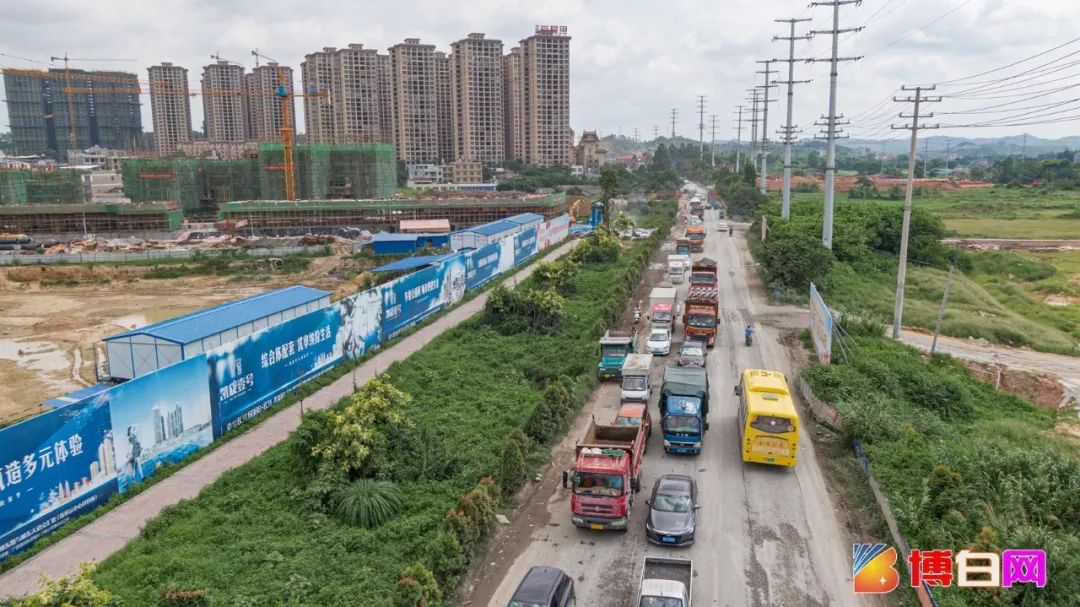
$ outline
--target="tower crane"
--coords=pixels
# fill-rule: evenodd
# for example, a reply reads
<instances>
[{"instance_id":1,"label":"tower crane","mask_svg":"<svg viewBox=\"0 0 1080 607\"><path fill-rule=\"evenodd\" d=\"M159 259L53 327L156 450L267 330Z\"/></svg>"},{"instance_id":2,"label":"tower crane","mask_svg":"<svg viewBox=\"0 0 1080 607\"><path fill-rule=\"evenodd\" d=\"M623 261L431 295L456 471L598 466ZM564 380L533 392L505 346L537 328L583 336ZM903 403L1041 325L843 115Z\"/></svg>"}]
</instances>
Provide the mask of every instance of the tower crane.
<instances>
[{"instance_id":1,"label":"tower crane","mask_svg":"<svg viewBox=\"0 0 1080 607\"><path fill-rule=\"evenodd\" d=\"M123 62L136 61L132 59L71 58L65 52L62 57L54 56L50 56L50 62L54 62L62 60L64 63L64 77L65 85L64 90L67 101L67 108L71 149L77 150L77 134L74 116L73 90L71 84L71 78L69 65L69 61L86 62L92 61L97 62Z\"/></svg>"}]
</instances>

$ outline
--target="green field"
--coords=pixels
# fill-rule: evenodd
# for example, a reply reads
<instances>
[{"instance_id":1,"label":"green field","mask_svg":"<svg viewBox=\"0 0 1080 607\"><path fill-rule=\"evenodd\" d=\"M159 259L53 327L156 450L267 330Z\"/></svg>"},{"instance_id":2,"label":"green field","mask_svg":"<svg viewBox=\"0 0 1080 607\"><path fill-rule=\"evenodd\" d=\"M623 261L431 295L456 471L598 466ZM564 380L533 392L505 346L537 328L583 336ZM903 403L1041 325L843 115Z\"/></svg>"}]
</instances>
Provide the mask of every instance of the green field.
<instances>
[{"instance_id":1,"label":"green field","mask_svg":"<svg viewBox=\"0 0 1080 607\"><path fill-rule=\"evenodd\" d=\"M1080 191L1058 191L1028 188L1006 188L998 187L946 192L930 192L914 198L913 205L929 210L942 219L948 229L957 236L991 238L1044 239L1080 239ZM824 195L820 193L794 193L794 201L821 201ZM836 200L839 205L849 199L846 192L838 192Z\"/></svg>"}]
</instances>

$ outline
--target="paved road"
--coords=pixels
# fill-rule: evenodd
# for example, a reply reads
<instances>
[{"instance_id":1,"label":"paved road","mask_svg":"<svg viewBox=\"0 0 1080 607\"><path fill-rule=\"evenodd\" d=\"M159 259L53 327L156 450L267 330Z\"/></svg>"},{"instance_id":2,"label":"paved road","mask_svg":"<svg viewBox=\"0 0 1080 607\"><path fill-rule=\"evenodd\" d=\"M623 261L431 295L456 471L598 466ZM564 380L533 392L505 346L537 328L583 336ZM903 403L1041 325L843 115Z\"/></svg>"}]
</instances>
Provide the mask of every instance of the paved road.
<instances>
[{"instance_id":1,"label":"paved road","mask_svg":"<svg viewBox=\"0 0 1080 607\"><path fill-rule=\"evenodd\" d=\"M39 576L44 575L56 578L77 572L79 563L92 560L99 562L120 549L137 536L141 527L165 508L184 499L191 499L225 472L250 460L287 438L299 424L300 406L294 405L283 410L166 479L22 564L0 576L0 599L20 597L37 589ZM395 362L406 358L446 330L455 326L482 310L487 298L486 292L469 301L360 365L354 374L347 375L305 399L302 404L308 409L326 409L353 391L354 382L362 384ZM569 252L578 242L573 240L549 253L544 259L553 260ZM535 268L534 264L521 270L510 279L512 284L529 276Z\"/></svg>"},{"instance_id":2,"label":"paved road","mask_svg":"<svg viewBox=\"0 0 1080 607\"><path fill-rule=\"evenodd\" d=\"M745 248L736 244L744 235L729 236L716 232L717 212L706 211L708 233L705 256L718 260L723 320L716 346L709 355L710 395L710 426L701 456L676 456L663 453L661 432L653 432L644 464L643 488L632 511L629 533L603 533L576 529L570 522L568 491L560 486L561 471L572 466L574 442L582 435L591 415L604 422L614 417L620 400L615 382L602 385L553 454L553 462L536 493L502 533L472 588L466 588L468 606L504 606L527 569L538 564L554 565L572 574L577 581L578 604L593 607L624 607L633 603L644 554L666 554L691 557L695 563L694 598L695 606L863 605L851 591L850 564L851 540L836 515L806 427L801 431L800 460L795 470L743 464L738 450L734 390L738 372L747 367L774 368L790 374L789 353L779 340L779 330L755 322L756 307L747 285ZM701 505L696 542L690 549L669 549L647 544L644 539L645 496L655 480L664 473L690 474L698 480ZM657 388L651 403L654 424L659 425L657 402L663 368L673 357L657 357L651 374ZM751 348L744 345L742 328L753 322L757 339ZM682 323L676 329L677 341L682 341Z\"/></svg>"}]
</instances>

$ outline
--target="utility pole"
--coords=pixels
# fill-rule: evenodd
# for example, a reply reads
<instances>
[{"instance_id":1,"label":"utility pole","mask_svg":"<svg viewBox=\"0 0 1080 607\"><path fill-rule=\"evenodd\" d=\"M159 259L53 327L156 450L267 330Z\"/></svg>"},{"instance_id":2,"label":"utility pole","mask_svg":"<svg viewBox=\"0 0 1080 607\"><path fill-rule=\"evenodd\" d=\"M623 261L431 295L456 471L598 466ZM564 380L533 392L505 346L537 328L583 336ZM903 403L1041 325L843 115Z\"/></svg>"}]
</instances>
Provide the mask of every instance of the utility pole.
<instances>
[{"instance_id":1,"label":"utility pole","mask_svg":"<svg viewBox=\"0 0 1080 607\"><path fill-rule=\"evenodd\" d=\"M760 88L748 89L753 94L747 101L751 102L751 116L749 120L751 129L751 139L747 155L748 161L756 168L756 162L755 162L757 147L757 137L758 131L757 126L760 120L758 117L760 113L759 106L761 102L760 92Z\"/></svg>"},{"instance_id":2,"label":"utility pole","mask_svg":"<svg viewBox=\"0 0 1080 607\"><path fill-rule=\"evenodd\" d=\"M931 345L929 353L931 357L934 355L943 319L943 315L945 310L955 269L955 256L954 254L947 277L942 299L940 304Z\"/></svg>"},{"instance_id":3,"label":"utility pole","mask_svg":"<svg viewBox=\"0 0 1080 607\"><path fill-rule=\"evenodd\" d=\"M774 61L787 62L788 66L788 77L786 81L777 81L777 84L786 84L787 92L786 122L780 131L783 137L784 149L783 181L782 194L782 218L788 221L790 214L790 193L792 170L792 146L795 141L796 129L792 122L793 118L793 85L799 83L809 83L810 80L795 81L793 68L795 60L794 45L796 40L812 40L812 35L795 36L795 25L800 22L813 21L809 18L794 18L792 19L776 19L775 22L790 24L790 35L785 37L774 36L772 41L785 40L789 41L789 59L778 59Z\"/></svg>"},{"instance_id":4,"label":"utility pole","mask_svg":"<svg viewBox=\"0 0 1080 607\"><path fill-rule=\"evenodd\" d=\"M946 141L945 169L946 177L948 177L949 171L949 159L951 148L951 141L946 139Z\"/></svg>"},{"instance_id":5,"label":"utility pole","mask_svg":"<svg viewBox=\"0 0 1080 607\"><path fill-rule=\"evenodd\" d=\"M769 90L777 85L770 83L770 76L775 72L771 69L771 65L775 60L760 60L756 63L765 63L765 70L755 72L764 75L765 84L761 86L764 90L761 144L760 159L760 192L762 195L766 194L767 188L767 170L768 134L768 116Z\"/></svg>"},{"instance_id":6,"label":"utility pole","mask_svg":"<svg viewBox=\"0 0 1080 607\"><path fill-rule=\"evenodd\" d=\"M895 102L914 103L912 115L899 114L901 118L912 118L912 125L892 125L892 129L911 129L908 173L902 223L902 229L892 336L894 340L900 338L907 264L907 255L909 238L916 150L918 130L937 128L941 125L919 124L921 103L940 102L942 97L929 97L922 94L926 91L936 90L934 86L909 88L903 85L902 91L914 91L914 96L904 97L894 97ZM924 118L933 117L933 113L927 113Z\"/></svg>"},{"instance_id":7,"label":"utility pole","mask_svg":"<svg viewBox=\"0 0 1080 607\"><path fill-rule=\"evenodd\" d=\"M880 173L883 174L885 173L885 158L886 150L885 152L886 144L883 140L882 144L881 159L881 166Z\"/></svg>"},{"instance_id":8,"label":"utility pole","mask_svg":"<svg viewBox=\"0 0 1080 607\"><path fill-rule=\"evenodd\" d=\"M924 179L929 177L928 169L929 153L929 141L928 139L924 141Z\"/></svg>"},{"instance_id":9,"label":"utility pole","mask_svg":"<svg viewBox=\"0 0 1080 607\"><path fill-rule=\"evenodd\" d=\"M659 128L658 125L654 125L653 129L654 133L654 141L658 139Z\"/></svg>"},{"instance_id":10,"label":"utility pole","mask_svg":"<svg viewBox=\"0 0 1080 607\"><path fill-rule=\"evenodd\" d=\"M635 127L634 130L634 141L637 142L639 141L639 131L637 127Z\"/></svg>"},{"instance_id":11,"label":"utility pole","mask_svg":"<svg viewBox=\"0 0 1080 607\"><path fill-rule=\"evenodd\" d=\"M811 35L826 34L832 35L830 82L829 112L826 125L827 153L826 160L823 229L822 240L823 244L830 249L832 248L833 216L836 165L835 160L835 141L838 136L836 106L837 79L838 73L837 68L839 61L855 61L862 57L852 57L842 58L838 56L838 38L841 33L861 31L862 27L842 29L839 26L839 10L841 5L859 4L862 0L833 0L821 2L812 2L810 6L831 6L833 10L833 29L821 31L811 31Z\"/></svg>"},{"instance_id":12,"label":"utility pole","mask_svg":"<svg viewBox=\"0 0 1080 607\"><path fill-rule=\"evenodd\" d=\"M737 127L736 153L735 162L735 172L737 175L740 171L741 135L743 120L742 116L744 105L738 105L737 108L738 116L736 125Z\"/></svg>"},{"instance_id":13,"label":"utility pole","mask_svg":"<svg viewBox=\"0 0 1080 607\"><path fill-rule=\"evenodd\" d=\"M1023 137L1022 158L1026 158L1027 135L1027 133L1025 133Z\"/></svg>"},{"instance_id":14,"label":"utility pole","mask_svg":"<svg viewBox=\"0 0 1080 607\"><path fill-rule=\"evenodd\" d=\"M715 166L715 152L716 130L716 123L717 115L715 114L710 115L711 121L711 129L710 152L710 166Z\"/></svg>"},{"instance_id":15,"label":"utility pole","mask_svg":"<svg viewBox=\"0 0 1080 607\"><path fill-rule=\"evenodd\" d=\"M673 146L676 135L676 124L678 112L677 108L672 108L671 113L671 134L672 142Z\"/></svg>"},{"instance_id":16,"label":"utility pole","mask_svg":"<svg viewBox=\"0 0 1080 607\"><path fill-rule=\"evenodd\" d=\"M703 159L704 153L704 141L703 137L704 129L704 110L706 97L703 95L698 95L699 117L699 159Z\"/></svg>"}]
</instances>

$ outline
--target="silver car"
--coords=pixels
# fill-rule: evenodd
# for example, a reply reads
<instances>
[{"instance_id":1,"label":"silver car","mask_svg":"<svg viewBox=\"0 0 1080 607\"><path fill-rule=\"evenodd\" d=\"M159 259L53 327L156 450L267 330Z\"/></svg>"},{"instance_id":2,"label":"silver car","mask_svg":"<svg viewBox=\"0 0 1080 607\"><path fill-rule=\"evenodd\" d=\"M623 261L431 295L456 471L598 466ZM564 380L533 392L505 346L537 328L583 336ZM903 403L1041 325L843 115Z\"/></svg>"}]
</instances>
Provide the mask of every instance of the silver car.
<instances>
[{"instance_id":1,"label":"silver car","mask_svg":"<svg viewBox=\"0 0 1080 607\"><path fill-rule=\"evenodd\" d=\"M670 474L660 477L655 483L650 499L646 501L649 511L646 521L646 537L649 542L669 546L688 546L693 545L696 527L696 511L699 507L697 499L696 482L690 477L685 475Z\"/></svg>"},{"instance_id":2,"label":"silver car","mask_svg":"<svg viewBox=\"0 0 1080 607\"><path fill-rule=\"evenodd\" d=\"M670 330L663 328L653 328L650 333L646 345L646 349L648 353L656 355L661 355L665 356L670 354L671 346L671 335Z\"/></svg>"}]
</instances>

